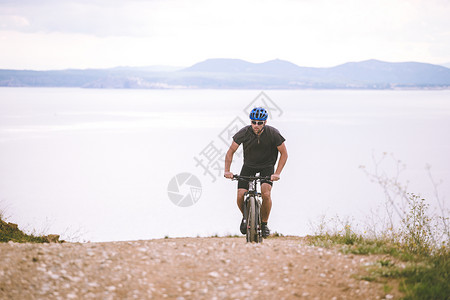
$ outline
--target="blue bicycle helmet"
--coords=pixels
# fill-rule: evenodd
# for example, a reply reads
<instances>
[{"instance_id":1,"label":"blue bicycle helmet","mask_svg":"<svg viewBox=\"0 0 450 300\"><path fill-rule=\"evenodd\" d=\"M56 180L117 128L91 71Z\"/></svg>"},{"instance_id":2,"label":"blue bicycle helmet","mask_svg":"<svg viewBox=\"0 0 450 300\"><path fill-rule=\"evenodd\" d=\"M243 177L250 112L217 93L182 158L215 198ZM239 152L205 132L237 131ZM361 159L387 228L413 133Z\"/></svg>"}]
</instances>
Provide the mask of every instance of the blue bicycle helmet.
<instances>
[{"instance_id":1,"label":"blue bicycle helmet","mask_svg":"<svg viewBox=\"0 0 450 300\"><path fill-rule=\"evenodd\" d=\"M258 120L263 121L267 120L268 116L268 112L263 108L261 107L257 107L253 109L250 114L250 119L253 120Z\"/></svg>"}]
</instances>

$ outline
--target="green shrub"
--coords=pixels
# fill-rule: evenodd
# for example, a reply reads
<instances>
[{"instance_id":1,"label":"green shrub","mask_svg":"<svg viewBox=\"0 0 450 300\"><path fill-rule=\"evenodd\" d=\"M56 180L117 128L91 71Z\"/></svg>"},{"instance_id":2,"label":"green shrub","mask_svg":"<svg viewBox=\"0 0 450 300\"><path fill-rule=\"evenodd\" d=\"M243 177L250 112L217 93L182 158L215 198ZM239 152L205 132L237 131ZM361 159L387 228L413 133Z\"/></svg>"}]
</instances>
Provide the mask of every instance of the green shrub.
<instances>
[{"instance_id":1,"label":"green shrub","mask_svg":"<svg viewBox=\"0 0 450 300\"><path fill-rule=\"evenodd\" d=\"M363 254L387 254L394 258L399 259L405 263L405 267L398 267L391 259L387 258L378 261L377 265L371 267L368 274L360 278L369 281L376 281L380 278L393 278L400 279L400 291L404 293L406 299L450 299L450 258L448 228L439 224L447 224L439 220L439 216L432 216L429 212L429 207L426 200L414 194L409 194L409 200L401 220L399 229L391 227L382 232L378 232L376 235L358 234L348 221L343 223L338 216L329 220L322 218L321 223L315 227L319 232L307 238L311 244L322 247L339 246L342 253ZM328 223L332 223L331 227Z\"/></svg>"},{"instance_id":2,"label":"green shrub","mask_svg":"<svg viewBox=\"0 0 450 300\"><path fill-rule=\"evenodd\" d=\"M48 237L42 236L35 236L31 234L26 234L18 228L16 224L5 222L0 216L0 242L7 242L11 241L16 242L28 242L41 243L48 242Z\"/></svg>"}]
</instances>

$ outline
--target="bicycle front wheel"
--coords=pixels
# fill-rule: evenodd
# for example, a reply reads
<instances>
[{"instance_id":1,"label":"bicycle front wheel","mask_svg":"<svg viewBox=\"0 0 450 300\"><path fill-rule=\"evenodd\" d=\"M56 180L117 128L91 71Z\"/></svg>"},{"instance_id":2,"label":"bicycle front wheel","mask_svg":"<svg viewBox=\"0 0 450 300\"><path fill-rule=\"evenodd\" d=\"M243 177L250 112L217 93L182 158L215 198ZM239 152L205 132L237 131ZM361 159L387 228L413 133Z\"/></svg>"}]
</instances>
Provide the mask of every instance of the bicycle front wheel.
<instances>
[{"instance_id":1,"label":"bicycle front wheel","mask_svg":"<svg viewBox=\"0 0 450 300\"><path fill-rule=\"evenodd\" d=\"M247 242L259 242L258 235L258 214L257 209L256 200L252 195L248 200L248 206L247 227L247 231L246 235L247 239Z\"/></svg>"}]
</instances>

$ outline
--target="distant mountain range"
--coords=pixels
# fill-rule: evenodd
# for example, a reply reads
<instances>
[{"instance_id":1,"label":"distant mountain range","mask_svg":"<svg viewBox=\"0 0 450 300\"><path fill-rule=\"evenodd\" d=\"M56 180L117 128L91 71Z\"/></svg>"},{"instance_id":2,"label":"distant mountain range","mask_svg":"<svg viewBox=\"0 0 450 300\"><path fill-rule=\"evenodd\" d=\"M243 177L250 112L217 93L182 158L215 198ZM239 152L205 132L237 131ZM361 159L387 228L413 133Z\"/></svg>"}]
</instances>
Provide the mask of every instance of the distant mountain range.
<instances>
[{"instance_id":1,"label":"distant mountain range","mask_svg":"<svg viewBox=\"0 0 450 300\"><path fill-rule=\"evenodd\" d=\"M237 59L209 59L186 68L181 68L160 66L148 67L120 67L108 69L88 69L84 70L74 69L54 71L0 70L0 86L17 87L72 87L95 88L139 88L158 89L168 88L255 89L433 89L450 88L450 69L444 66L415 62L392 63L375 60L370 60L359 62L351 62L328 68L321 68L301 67L284 60L273 60L262 63L252 63Z\"/></svg>"}]
</instances>

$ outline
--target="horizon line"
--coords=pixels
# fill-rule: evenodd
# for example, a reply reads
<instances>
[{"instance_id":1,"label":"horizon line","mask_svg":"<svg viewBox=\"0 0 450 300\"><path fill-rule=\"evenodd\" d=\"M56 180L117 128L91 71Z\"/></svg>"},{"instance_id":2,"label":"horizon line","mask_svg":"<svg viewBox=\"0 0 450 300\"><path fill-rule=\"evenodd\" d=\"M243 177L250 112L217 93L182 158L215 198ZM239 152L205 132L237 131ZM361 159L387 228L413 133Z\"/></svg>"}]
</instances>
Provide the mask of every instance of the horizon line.
<instances>
[{"instance_id":1,"label":"horizon line","mask_svg":"<svg viewBox=\"0 0 450 300\"><path fill-rule=\"evenodd\" d=\"M370 61L377 61L387 63L420 63L433 65L445 67L450 69L450 62L440 63L439 64L420 61L387 61L374 58L356 61L349 61L339 64L326 67L304 66L299 65L288 60L277 58L260 62L253 62L246 60L238 58L233 58L217 57L215 58L208 58L195 63L188 66L180 66L160 64L152 65L141 65L137 66L127 65L119 65L108 67L84 67L80 68L72 67L49 69L43 69L21 68L20 69L14 68L6 68L0 67L0 70L23 71L34 71L38 72L53 71L58 71L79 70L83 71L92 70L103 70L123 68L164 68L183 69L191 67L197 64L205 62L209 60L237 60L257 65L258 64L262 64L274 61L281 61L290 63L303 68L313 68L322 69L331 68L339 66L350 63L360 63ZM160 71L163 72L171 72L169 71Z\"/></svg>"}]
</instances>

